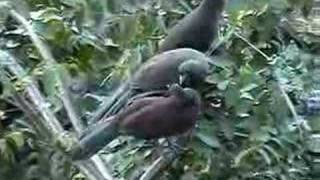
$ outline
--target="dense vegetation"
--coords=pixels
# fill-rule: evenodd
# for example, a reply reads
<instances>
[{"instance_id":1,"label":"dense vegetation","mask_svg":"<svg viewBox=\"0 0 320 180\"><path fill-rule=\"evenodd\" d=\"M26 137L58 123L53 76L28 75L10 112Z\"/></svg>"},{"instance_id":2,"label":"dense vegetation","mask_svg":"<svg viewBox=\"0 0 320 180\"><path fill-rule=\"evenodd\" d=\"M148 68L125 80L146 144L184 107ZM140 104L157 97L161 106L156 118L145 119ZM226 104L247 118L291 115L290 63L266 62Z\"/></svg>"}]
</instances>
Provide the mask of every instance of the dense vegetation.
<instances>
[{"instance_id":1,"label":"dense vegetation","mask_svg":"<svg viewBox=\"0 0 320 180\"><path fill-rule=\"evenodd\" d=\"M66 154L66 147L74 142L70 136L89 124L87 120L95 109L99 108L99 103L107 99L114 89L156 51L159 43L165 36L168 29L197 5L200 1L178 0L162 0L158 1L138 0L131 1L119 0L24 0L10 0L10 6L4 1L0 1L0 121L0 179L8 180L63 179L86 179L83 171L79 171L84 165L71 162ZM312 5L312 0L301 1L295 0L229 0L217 43L212 58L216 65L206 81L207 86L201 89L205 108L201 119L194 132L194 136L187 144L187 150L159 173L155 179L205 179L256 180L265 179L298 180L319 178L320 147L319 140L320 123L317 114L320 107L319 96L319 52L320 38L311 31L298 31L293 16L300 11L303 18L307 18ZM154 146L148 146L146 142L127 137L121 137L109 144L100 156L114 177L126 179L133 179L143 175L143 170L151 165L158 156ZM31 20L32 29L40 39L32 37L23 19ZM73 128L69 122L80 119Z\"/></svg>"}]
</instances>

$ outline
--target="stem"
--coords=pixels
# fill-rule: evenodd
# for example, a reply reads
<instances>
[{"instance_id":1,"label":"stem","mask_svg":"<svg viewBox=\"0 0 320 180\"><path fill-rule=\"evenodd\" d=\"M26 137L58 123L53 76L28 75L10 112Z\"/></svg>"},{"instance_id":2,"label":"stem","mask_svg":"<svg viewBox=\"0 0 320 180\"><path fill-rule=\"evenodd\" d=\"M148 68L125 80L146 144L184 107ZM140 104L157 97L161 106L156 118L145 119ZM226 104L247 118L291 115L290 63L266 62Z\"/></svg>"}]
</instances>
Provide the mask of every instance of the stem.
<instances>
[{"instance_id":1,"label":"stem","mask_svg":"<svg viewBox=\"0 0 320 180\"><path fill-rule=\"evenodd\" d=\"M29 78L30 81L28 85L25 89L37 112L34 113L39 114L44 118L40 118L43 120L42 124L47 125L46 127L51 130L54 136L59 134L59 133L63 131L63 129L58 120L48 106L48 102L46 102L45 98L44 98L34 82L33 78ZM5 65L10 72L19 78L23 78L26 73L23 68L19 65L16 59L5 51L0 50L0 53L1 57L5 57L6 59L9 63L5 64Z\"/></svg>"},{"instance_id":2,"label":"stem","mask_svg":"<svg viewBox=\"0 0 320 180\"><path fill-rule=\"evenodd\" d=\"M159 158L155 160L153 164L147 168L143 175L138 179L140 180L149 180L153 179L158 172L163 168L166 166L176 158L176 156L173 152L169 152L169 154L167 155L160 156Z\"/></svg>"},{"instance_id":3,"label":"stem","mask_svg":"<svg viewBox=\"0 0 320 180\"><path fill-rule=\"evenodd\" d=\"M292 115L295 120L296 123L299 123L299 119L300 119L296 110L291 100L288 95L285 91L283 87L279 82L279 79L278 81L278 86L287 104L290 111L291 111Z\"/></svg>"},{"instance_id":4,"label":"stem","mask_svg":"<svg viewBox=\"0 0 320 180\"><path fill-rule=\"evenodd\" d=\"M258 53L264 57L267 61L271 61L272 59L272 58L268 56L268 55L263 52L258 48L254 45L241 35L238 33L236 32L234 33L236 37L237 37L243 41Z\"/></svg>"}]
</instances>

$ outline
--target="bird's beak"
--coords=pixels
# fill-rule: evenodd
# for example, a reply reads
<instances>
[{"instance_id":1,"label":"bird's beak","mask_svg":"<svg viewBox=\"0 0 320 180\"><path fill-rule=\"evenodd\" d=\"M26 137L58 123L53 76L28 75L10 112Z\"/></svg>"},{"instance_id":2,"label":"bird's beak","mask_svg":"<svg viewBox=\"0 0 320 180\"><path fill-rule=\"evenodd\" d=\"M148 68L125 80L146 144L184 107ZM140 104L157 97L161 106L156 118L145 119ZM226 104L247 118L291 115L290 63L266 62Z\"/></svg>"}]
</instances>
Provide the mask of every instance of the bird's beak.
<instances>
[{"instance_id":1,"label":"bird's beak","mask_svg":"<svg viewBox=\"0 0 320 180\"><path fill-rule=\"evenodd\" d=\"M179 85L183 85L186 80L187 76L186 78L186 75L180 75L179 78Z\"/></svg>"}]
</instances>

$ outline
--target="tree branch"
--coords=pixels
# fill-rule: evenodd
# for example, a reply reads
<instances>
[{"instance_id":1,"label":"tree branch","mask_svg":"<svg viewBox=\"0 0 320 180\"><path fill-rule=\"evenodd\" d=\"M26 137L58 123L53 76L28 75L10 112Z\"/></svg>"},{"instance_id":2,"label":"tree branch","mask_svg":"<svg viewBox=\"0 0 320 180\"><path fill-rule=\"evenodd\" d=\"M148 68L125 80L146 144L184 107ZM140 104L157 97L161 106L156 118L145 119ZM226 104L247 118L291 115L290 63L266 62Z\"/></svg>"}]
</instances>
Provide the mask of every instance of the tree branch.
<instances>
[{"instance_id":1,"label":"tree branch","mask_svg":"<svg viewBox=\"0 0 320 180\"><path fill-rule=\"evenodd\" d=\"M13 9L10 10L10 15L25 27L32 41L44 60L46 64L48 69L54 69L54 68L57 64L52 55L49 49L45 43L40 39L34 31L32 27L26 19L21 15ZM61 93L61 99L65 107L70 120L77 133L79 133L84 129L84 125L79 120L78 116L72 105L66 86L61 77L60 73L56 72L55 71L55 76L56 74L57 78L58 87L60 87Z\"/></svg>"},{"instance_id":2,"label":"tree branch","mask_svg":"<svg viewBox=\"0 0 320 180\"><path fill-rule=\"evenodd\" d=\"M180 148L175 151L173 151L170 149L169 148L167 152L165 152L152 163L152 165L147 168L144 173L140 176L139 180L150 180L154 178L160 170L161 170L167 166L171 163L177 158L178 158L181 153L183 149L180 149ZM188 136L186 135L177 138L174 143L180 147L184 147L186 144L188 140Z\"/></svg>"},{"instance_id":3,"label":"tree branch","mask_svg":"<svg viewBox=\"0 0 320 180\"><path fill-rule=\"evenodd\" d=\"M34 106L37 111L43 118L40 118L43 120L42 124L47 125L47 128L52 131L53 135L58 135L61 131L62 133L63 129L58 120L49 108L48 109L49 104L41 94L33 80L30 76L29 80L30 80L28 84L25 88L26 91ZM0 51L0 57L1 57L5 58L8 63L4 64L3 64L9 71L20 79L24 78L24 77L26 73L22 67L18 64L15 58L6 52L1 50Z\"/></svg>"},{"instance_id":4,"label":"tree branch","mask_svg":"<svg viewBox=\"0 0 320 180\"><path fill-rule=\"evenodd\" d=\"M143 173L139 179L140 180L149 180L153 179L158 172L165 167L170 164L173 160L177 158L177 154L176 154L173 152L169 152L165 155L163 155L159 157L154 161L152 165L148 167L144 173Z\"/></svg>"},{"instance_id":5,"label":"tree branch","mask_svg":"<svg viewBox=\"0 0 320 180\"><path fill-rule=\"evenodd\" d=\"M28 94L31 100L34 104L36 108L43 118L40 118L45 121L44 124L49 126L53 136L63 133L63 129L59 122L51 110L49 109L48 104L45 99L41 94L34 82L33 80L26 88ZM25 27L32 41L45 61L45 62L49 68L53 68L56 64L56 63L51 53L47 47L40 39L33 30L32 26L28 22L25 18L5 3L1 3L2 6L8 6L9 11L10 15L14 18ZM94 157L89 160L83 162L73 163L76 165L89 177L95 180L101 180L102 178L94 175L95 174L101 174L102 177L107 180L113 180L113 179L108 170L103 163L100 157ZM58 78L58 86L63 90L61 98L66 109L69 117L77 132L80 133L83 127L83 126L79 121L66 90L66 87L63 81L62 81L59 73L57 73ZM11 61L8 66L13 73L20 77L25 74L23 69L10 54L5 54ZM85 166L89 161L93 163L95 167L93 170L88 170ZM85 168L88 171L84 171ZM93 171L97 172L99 173L94 173Z\"/></svg>"},{"instance_id":6,"label":"tree branch","mask_svg":"<svg viewBox=\"0 0 320 180\"><path fill-rule=\"evenodd\" d=\"M63 129L58 120L49 108L48 103L45 99L41 94L34 82L31 76L29 83L25 89L28 96L33 104L34 109L38 112L31 111L28 114L32 113L32 117L37 117L36 119L42 120L41 124L49 129L51 137L56 137L63 133ZM96 177L90 179L94 180L101 180L101 178L108 180L113 180L112 176L108 174L109 170L106 168L104 168L104 163L96 157L94 157L87 161L73 163L77 166L82 170L86 169L86 171L82 171L89 177ZM0 50L0 57L3 57L9 62L4 64L10 72L16 76L21 79L26 73L22 68L17 62L15 58L10 55L6 52ZM91 163L95 166L94 170L91 166L91 170L86 168L86 164ZM97 174L101 174L98 176L97 178ZM40 119L39 117L40 114Z\"/></svg>"}]
</instances>

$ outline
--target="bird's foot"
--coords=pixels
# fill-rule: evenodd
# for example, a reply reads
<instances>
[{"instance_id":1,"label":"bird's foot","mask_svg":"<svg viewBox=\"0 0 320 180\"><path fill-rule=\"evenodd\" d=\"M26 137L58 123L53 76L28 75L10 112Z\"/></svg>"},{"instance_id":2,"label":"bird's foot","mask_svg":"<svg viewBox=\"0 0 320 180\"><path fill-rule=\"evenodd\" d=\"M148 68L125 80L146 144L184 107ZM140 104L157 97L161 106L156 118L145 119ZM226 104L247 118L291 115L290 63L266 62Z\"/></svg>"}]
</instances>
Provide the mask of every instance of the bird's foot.
<instances>
[{"instance_id":1,"label":"bird's foot","mask_svg":"<svg viewBox=\"0 0 320 180\"><path fill-rule=\"evenodd\" d=\"M176 155L178 155L186 149L180 145L176 142L172 142L171 140L167 139L166 138L167 143L167 147Z\"/></svg>"},{"instance_id":2,"label":"bird's foot","mask_svg":"<svg viewBox=\"0 0 320 180\"><path fill-rule=\"evenodd\" d=\"M158 146L159 144L157 141L153 140L148 140L144 142L143 147L145 148L149 148Z\"/></svg>"}]
</instances>

